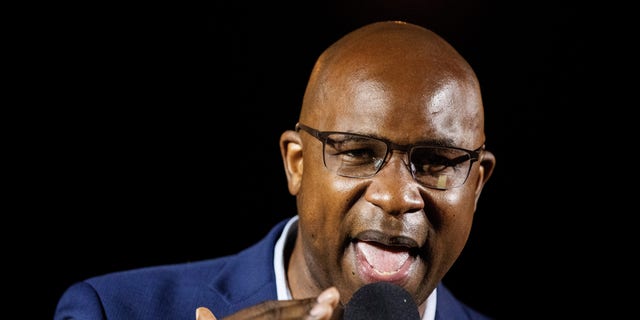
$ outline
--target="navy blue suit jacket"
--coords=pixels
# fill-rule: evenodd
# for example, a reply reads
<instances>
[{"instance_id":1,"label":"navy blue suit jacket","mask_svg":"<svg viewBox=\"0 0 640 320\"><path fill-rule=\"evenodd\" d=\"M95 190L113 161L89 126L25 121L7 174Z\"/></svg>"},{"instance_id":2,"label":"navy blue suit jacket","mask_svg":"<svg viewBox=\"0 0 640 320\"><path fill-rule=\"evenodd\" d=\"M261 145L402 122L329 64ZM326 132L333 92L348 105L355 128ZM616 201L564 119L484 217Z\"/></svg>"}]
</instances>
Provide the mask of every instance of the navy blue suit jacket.
<instances>
[{"instance_id":1,"label":"navy blue suit jacket","mask_svg":"<svg viewBox=\"0 0 640 320\"><path fill-rule=\"evenodd\" d=\"M134 320L141 319L158 320L162 319L181 320L194 320L196 308L202 306L209 307L219 319L242 309L264 301L277 299L275 276L273 266L274 246L286 223L286 219L275 226L264 239L237 254L208 260L171 265L149 267L112 273L91 278L74 284L67 289L59 301L54 314L54 320L73 319L79 320L118 319ZM436 320L453 319L488 319L460 302L441 283L437 290Z\"/></svg>"}]
</instances>

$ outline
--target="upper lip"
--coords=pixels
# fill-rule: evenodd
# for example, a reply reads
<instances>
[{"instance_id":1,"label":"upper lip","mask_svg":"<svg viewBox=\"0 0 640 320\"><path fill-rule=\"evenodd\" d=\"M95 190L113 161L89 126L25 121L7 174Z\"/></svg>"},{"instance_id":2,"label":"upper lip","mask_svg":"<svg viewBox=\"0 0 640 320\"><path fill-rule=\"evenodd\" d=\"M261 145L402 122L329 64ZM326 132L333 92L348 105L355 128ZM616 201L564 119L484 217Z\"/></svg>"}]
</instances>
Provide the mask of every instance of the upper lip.
<instances>
[{"instance_id":1,"label":"upper lip","mask_svg":"<svg viewBox=\"0 0 640 320\"><path fill-rule=\"evenodd\" d=\"M401 235L393 235L389 234L376 230L366 230L358 233L354 238L355 240L360 241L374 242L385 246L392 247L404 247L407 249L419 248L418 242L413 239L409 237Z\"/></svg>"}]
</instances>

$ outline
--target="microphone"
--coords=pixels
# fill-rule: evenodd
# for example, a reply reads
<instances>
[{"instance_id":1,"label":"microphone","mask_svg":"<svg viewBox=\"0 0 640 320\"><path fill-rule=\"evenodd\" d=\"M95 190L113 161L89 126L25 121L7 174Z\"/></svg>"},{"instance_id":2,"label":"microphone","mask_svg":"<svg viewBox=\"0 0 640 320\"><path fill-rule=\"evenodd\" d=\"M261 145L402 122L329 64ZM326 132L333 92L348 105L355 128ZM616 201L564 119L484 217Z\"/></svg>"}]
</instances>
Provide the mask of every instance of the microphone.
<instances>
[{"instance_id":1,"label":"microphone","mask_svg":"<svg viewBox=\"0 0 640 320\"><path fill-rule=\"evenodd\" d=\"M420 320L418 308L411 295L403 288L397 285L387 282L374 282L363 286L355 292L350 300L345 306L344 315L344 320Z\"/></svg>"}]
</instances>

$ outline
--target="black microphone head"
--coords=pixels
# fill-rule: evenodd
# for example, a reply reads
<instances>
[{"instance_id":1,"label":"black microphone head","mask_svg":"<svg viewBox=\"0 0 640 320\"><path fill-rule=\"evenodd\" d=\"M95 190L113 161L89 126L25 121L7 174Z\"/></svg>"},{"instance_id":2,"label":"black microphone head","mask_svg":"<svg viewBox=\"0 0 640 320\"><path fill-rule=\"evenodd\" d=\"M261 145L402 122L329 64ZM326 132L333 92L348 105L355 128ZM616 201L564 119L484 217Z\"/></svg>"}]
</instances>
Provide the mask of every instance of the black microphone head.
<instances>
[{"instance_id":1,"label":"black microphone head","mask_svg":"<svg viewBox=\"0 0 640 320\"><path fill-rule=\"evenodd\" d=\"M355 292L345 307L344 314L344 320L420 320L418 308L411 295L403 288L397 285L387 282L375 282L363 286Z\"/></svg>"}]
</instances>

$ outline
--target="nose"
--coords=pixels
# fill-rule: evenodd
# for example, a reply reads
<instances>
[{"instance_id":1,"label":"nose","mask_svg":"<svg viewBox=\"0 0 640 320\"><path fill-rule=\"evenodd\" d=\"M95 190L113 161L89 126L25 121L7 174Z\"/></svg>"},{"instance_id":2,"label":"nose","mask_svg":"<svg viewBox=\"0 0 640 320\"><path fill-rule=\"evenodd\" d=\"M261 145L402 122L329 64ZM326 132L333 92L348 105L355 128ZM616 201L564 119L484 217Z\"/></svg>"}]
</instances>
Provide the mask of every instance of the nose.
<instances>
[{"instance_id":1,"label":"nose","mask_svg":"<svg viewBox=\"0 0 640 320\"><path fill-rule=\"evenodd\" d=\"M395 215L418 211L424 209L424 200L420 192L421 188L419 184L414 178L412 172L412 167L408 157L407 153L403 151L393 150L388 160L374 177L372 177L372 183L368 186L365 197L368 201L384 210L384 211Z\"/></svg>"}]
</instances>

